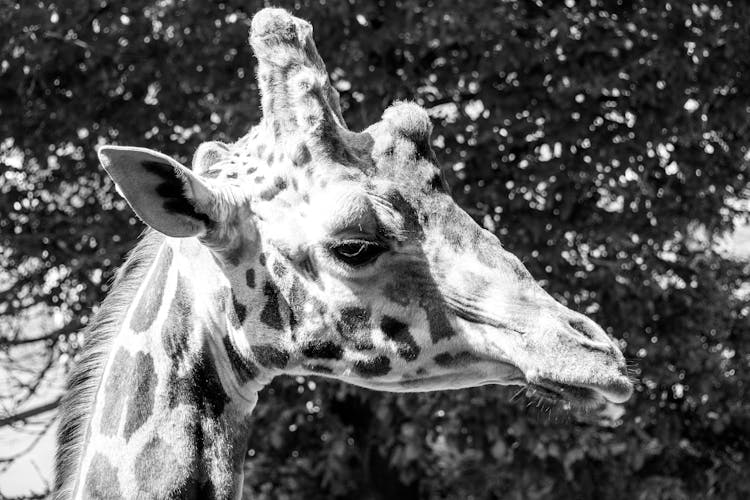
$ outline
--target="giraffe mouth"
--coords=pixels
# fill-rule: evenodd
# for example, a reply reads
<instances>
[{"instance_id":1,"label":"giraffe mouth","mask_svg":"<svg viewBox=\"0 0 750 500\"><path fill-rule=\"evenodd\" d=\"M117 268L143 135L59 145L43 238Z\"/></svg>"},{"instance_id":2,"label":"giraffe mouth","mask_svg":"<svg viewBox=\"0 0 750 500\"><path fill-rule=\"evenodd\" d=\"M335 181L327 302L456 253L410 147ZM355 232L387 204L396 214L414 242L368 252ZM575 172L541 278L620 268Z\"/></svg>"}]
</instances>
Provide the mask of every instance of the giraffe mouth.
<instances>
[{"instance_id":1,"label":"giraffe mouth","mask_svg":"<svg viewBox=\"0 0 750 500\"><path fill-rule=\"evenodd\" d=\"M602 396L592 389L571 385L554 383L546 381L526 383L526 393L528 397L541 400L545 402L558 403L567 403L577 406L587 406L604 402Z\"/></svg>"},{"instance_id":2,"label":"giraffe mouth","mask_svg":"<svg viewBox=\"0 0 750 500\"><path fill-rule=\"evenodd\" d=\"M602 386L585 384L577 385L552 381L544 378L544 380L529 381L526 385L527 395L551 403L564 403L579 408L597 408L609 403L620 404L628 400L632 393L632 384L627 380L622 381L618 380Z\"/></svg>"}]
</instances>

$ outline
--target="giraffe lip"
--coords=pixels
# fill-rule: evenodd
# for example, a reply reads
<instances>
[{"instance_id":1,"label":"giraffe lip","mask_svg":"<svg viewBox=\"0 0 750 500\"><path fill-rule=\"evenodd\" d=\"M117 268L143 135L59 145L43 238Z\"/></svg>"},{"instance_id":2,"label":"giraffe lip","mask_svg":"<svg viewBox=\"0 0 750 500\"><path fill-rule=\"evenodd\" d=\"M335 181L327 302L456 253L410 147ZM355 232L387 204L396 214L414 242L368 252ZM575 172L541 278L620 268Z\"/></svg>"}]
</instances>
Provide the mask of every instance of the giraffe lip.
<instances>
[{"instance_id":1,"label":"giraffe lip","mask_svg":"<svg viewBox=\"0 0 750 500\"><path fill-rule=\"evenodd\" d=\"M619 404L626 402L632 396L633 390L633 385L627 377L623 377L611 381L607 384L595 385L591 385L583 386L596 392L609 402Z\"/></svg>"},{"instance_id":2,"label":"giraffe lip","mask_svg":"<svg viewBox=\"0 0 750 500\"><path fill-rule=\"evenodd\" d=\"M601 401L601 397L595 390L585 387L559 383L545 380L545 381L528 382L527 387L527 394L530 396L538 397L544 400L553 402L564 401L576 405L584 405Z\"/></svg>"},{"instance_id":3,"label":"giraffe lip","mask_svg":"<svg viewBox=\"0 0 750 500\"><path fill-rule=\"evenodd\" d=\"M529 381L526 386L533 394L552 401L565 401L575 405L602 404L606 402L618 404L626 402L632 394L633 388L629 380L625 379L612 381L607 384L573 384L558 382L547 379L535 381Z\"/></svg>"}]
</instances>

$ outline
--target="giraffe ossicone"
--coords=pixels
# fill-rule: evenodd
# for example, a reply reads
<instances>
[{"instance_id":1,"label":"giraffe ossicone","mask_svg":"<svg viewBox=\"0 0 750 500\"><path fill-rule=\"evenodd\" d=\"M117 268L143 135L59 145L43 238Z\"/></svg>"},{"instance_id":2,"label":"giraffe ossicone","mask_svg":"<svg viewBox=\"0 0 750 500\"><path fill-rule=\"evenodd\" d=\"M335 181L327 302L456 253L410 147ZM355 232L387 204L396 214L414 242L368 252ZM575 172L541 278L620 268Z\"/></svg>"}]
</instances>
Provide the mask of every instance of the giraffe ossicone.
<instances>
[{"instance_id":1,"label":"giraffe ossicone","mask_svg":"<svg viewBox=\"0 0 750 500\"><path fill-rule=\"evenodd\" d=\"M632 392L625 361L615 342L593 321L553 300L493 235L479 226L450 198L430 144L431 122L425 110L413 103L395 103L384 112L382 120L359 133L348 130L312 37L312 26L281 9L263 9L252 20L250 42L257 57L263 120L235 144L205 143L198 148L191 169L162 154L143 148L104 146L98 152L102 164L138 216L151 228L118 273L113 290L87 330L87 344L71 377L60 423L56 498L235 498L240 495L249 419L260 389L278 374L321 375L377 390L406 392L457 389L488 384L526 385L545 399L588 408L627 401Z\"/></svg>"}]
</instances>

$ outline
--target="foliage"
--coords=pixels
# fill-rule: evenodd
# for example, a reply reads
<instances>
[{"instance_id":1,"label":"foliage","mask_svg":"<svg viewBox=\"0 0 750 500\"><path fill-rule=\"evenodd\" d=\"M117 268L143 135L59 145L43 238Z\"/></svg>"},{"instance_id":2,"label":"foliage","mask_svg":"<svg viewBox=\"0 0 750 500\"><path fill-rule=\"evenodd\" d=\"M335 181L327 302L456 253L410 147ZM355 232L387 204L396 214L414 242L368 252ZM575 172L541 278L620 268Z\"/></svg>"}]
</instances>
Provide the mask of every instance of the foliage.
<instances>
[{"instance_id":1,"label":"foliage","mask_svg":"<svg viewBox=\"0 0 750 500\"><path fill-rule=\"evenodd\" d=\"M750 312L747 286L748 267L715 251L714 241L737 221L742 193L748 183L746 137L750 136L750 67L743 53L750 43L745 3L573 2L475 0L468 5L449 0L381 2L322 0L282 4L314 23L317 45L342 96L343 113L354 130L368 125L395 99L415 99L429 109L436 125L434 146L460 204L497 235L557 297L606 326L640 367L641 384L619 427L606 430L509 401L513 391L495 387L420 396L380 394L317 379L278 379L260 396L245 487L259 498L688 498L748 498L750 453ZM152 147L186 161L202 140L235 140L259 119L252 55L246 41L250 17L262 5L245 1L66 0L17 3L0 14L0 235L0 322L11 324L28 311L47 310L59 320L39 341L61 363L68 363L80 340L74 333L104 296L110 276L142 229L97 164L94 147L107 142ZM0 350L8 351L23 335L0 333Z\"/></svg>"}]
</instances>

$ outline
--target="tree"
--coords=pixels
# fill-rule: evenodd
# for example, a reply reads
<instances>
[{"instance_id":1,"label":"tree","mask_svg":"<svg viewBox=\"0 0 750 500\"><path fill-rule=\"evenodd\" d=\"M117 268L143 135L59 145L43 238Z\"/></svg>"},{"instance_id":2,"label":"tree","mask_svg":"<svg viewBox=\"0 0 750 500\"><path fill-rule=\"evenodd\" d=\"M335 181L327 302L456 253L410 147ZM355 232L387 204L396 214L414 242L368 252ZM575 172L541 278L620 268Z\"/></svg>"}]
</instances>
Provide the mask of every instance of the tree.
<instances>
[{"instance_id":1,"label":"tree","mask_svg":"<svg viewBox=\"0 0 750 500\"><path fill-rule=\"evenodd\" d=\"M641 384L619 428L603 429L507 403L514 392L495 387L440 394L393 396L314 379L278 379L260 396L245 485L259 498L457 498L745 498L750 492L745 476L750 450L748 266L716 251L716 240L748 212L739 201L748 185L746 139L750 125L750 68L741 51L750 44L745 3L564 2L556 3L477 0L468 5L447 1L351 2L322 0L283 4L314 24L316 41L337 89L350 127L360 129L376 119L393 99L414 99L429 109L436 126L433 144L461 205L516 253L555 296L607 326L639 368ZM106 142L157 148L185 162L202 140L235 140L260 118L253 60L246 42L250 16L262 5L232 0L214 3L177 1L69 0L65 2L17 2L2 12L0 67L0 263L0 363L11 373L29 372L13 392L1 395L11 406L5 424L56 401L33 399L40 382L70 365L82 340L78 334L106 292L110 276L143 229L97 164L93 147ZM42 359L30 369L21 349Z\"/></svg>"}]
</instances>

